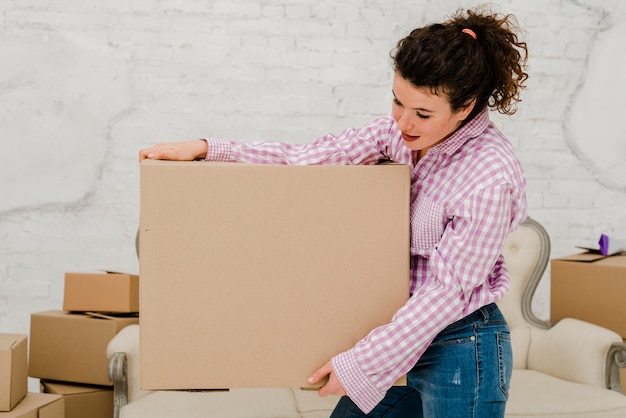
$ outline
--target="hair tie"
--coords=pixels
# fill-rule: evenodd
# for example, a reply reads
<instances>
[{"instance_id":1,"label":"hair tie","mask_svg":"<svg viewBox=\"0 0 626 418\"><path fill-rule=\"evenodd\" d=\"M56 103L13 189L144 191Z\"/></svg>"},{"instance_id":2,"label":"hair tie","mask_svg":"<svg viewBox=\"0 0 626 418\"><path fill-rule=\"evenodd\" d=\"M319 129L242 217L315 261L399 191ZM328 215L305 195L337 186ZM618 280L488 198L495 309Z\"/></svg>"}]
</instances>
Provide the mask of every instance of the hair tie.
<instances>
[{"instance_id":1,"label":"hair tie","mask_svg":"<svg viewBox=\"0 0 626 418\"><path fill-rule=\"evenodd\" d=\"M474 39L475 39L476 41L477 37L476 33L472 30L468 28L464 28L466 29L462 29L462 33L468 34L470 36Z\"/></svg>"}]
</instances>

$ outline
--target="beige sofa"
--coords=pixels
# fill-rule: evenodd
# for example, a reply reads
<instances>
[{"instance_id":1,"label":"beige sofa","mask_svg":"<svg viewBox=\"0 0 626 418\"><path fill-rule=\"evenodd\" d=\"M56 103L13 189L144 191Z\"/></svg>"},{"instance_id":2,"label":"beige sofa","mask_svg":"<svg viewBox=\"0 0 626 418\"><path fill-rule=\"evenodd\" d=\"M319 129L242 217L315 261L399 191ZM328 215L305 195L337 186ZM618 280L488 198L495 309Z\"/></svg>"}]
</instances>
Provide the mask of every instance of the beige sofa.
<instances>
[{"instance_id":1,"label":"beige sofa","mask_svg":"<svg viewBox=\"0 0 626 418\"><path fill-rule=\"evenodd\" d=\"M512 277L512 288L499 304L511 326L514 358L514 367L507 413L511 417L626 417L626 398L619 387L618 366L625 367L626 349L619 335L606 329L574 319L564 319L553 326L535 317L530 310L530 301L548 262L550 244L546 231L535 221L528 219L508 238L504 252ZM123 329L108 345L109 372L115 386L116 418L169 418L174 417L201 418L328 418L338 397L320 398L316 392L292 388L256 389L235 389L219 392L144 391L139 388L139 325L132 325Z\"/></svg>"}]
</instances>

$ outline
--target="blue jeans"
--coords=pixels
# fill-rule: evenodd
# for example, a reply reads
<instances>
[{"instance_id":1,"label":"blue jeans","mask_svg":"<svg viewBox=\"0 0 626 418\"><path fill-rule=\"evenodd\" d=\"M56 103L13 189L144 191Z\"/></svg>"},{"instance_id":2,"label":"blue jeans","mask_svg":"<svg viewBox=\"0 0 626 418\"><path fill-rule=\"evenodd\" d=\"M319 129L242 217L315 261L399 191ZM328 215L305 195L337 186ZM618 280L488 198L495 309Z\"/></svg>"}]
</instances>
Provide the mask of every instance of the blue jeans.
<instances>
[{"instance_id":1,"label":"blue jeans","mask_svg":"<svg viewBox=\"0 0 626 418\"><path fill-rule=\"evenodd\" d=\"M407 376L407 386L394 386L389 390L384 398L369 414L365 414L346 396L342 397L333 412L330 418L344 418L367 417L386 418L453 417L496 418L504 416L512 368L512 352L509 328L497 305L494 303L483 307L464 318L450 325L437 335L433 342Z\"/></svg>"}]
</instances>

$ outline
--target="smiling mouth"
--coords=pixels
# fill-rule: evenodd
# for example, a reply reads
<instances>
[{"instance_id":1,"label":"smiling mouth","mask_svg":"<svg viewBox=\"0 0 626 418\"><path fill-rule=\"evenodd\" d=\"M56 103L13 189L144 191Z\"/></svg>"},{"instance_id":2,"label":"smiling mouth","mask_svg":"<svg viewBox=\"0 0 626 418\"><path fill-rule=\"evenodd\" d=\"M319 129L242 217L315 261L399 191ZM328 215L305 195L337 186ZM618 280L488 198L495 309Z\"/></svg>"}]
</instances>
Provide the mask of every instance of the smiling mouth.
<instances>
[{"instance_id":1,"label":"smiling mouth","mask_svg":"<svg viewBox=\"0 0 626 418\"><path fill-rule=\"evenodd\" d=\"M403 133L402 132L403 139L407 142L412 142L418 139L420 137L418 136L413 136Z\"/></svg>"}]
</instances>

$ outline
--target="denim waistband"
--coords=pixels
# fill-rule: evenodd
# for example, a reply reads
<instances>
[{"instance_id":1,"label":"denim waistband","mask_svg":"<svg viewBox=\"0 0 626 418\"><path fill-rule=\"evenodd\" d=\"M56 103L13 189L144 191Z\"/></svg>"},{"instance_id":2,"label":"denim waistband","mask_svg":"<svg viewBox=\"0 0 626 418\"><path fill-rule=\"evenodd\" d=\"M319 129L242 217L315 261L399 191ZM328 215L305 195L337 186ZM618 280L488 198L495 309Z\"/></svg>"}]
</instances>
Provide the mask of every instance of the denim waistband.
<instances>
[{"instance_id":1,"label":"denim waistband","mask_svg":"<svg viewBox=\"0 0 626 418\"><path fill-rule=\"evenodd\" d=\"M499 308L495 302L484 306L475 311L471 313L459 320L447 326L443 331L450 329L455 328L469 324L479 321L487 321L491 313L497 312Z\"/></svg>"}]
</instances>

